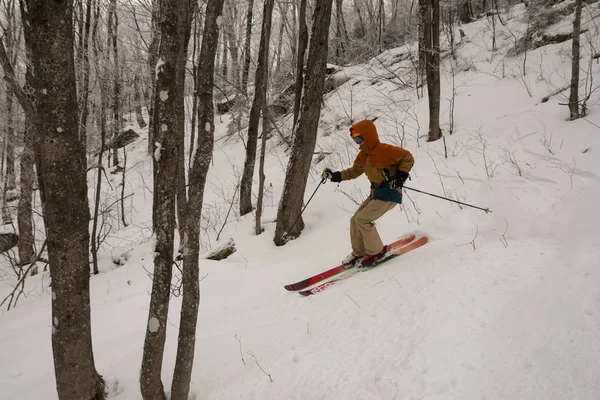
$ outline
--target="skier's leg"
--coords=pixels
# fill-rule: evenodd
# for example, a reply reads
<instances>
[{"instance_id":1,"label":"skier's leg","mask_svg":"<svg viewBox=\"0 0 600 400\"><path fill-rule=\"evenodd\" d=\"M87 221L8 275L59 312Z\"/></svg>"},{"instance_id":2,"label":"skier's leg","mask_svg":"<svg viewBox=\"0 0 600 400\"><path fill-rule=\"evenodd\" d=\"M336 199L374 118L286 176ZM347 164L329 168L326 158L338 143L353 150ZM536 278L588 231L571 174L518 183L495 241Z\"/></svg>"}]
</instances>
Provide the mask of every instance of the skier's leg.
<instances>
[{"instance_id":1,"label":"skier's leg","mask_svg":"<svg viewBox=\"0 0 600 400\"><path fill-rule=\"evenodd\" d=\"M355 228L361 236L365 254L374 255L380 253L382 250L384 245L373 222L395 207L397 203L379 200L370 200L361 208L356 212L352 219Z\"/></svg>"},{"instance_id":2,"label":"skier's leg","mask_svg":"<svg viewBox=\"0 0 600 400\"><path fill-rule=\"evenodd\" d=\"M361 230L360 230L356 221L357 215L372 201L369 196L359 207L353 216L350 221L350 231L352 250L353 255L357 256L361 256L365 254L365 248Z\"/></svg>"}]
</instances>

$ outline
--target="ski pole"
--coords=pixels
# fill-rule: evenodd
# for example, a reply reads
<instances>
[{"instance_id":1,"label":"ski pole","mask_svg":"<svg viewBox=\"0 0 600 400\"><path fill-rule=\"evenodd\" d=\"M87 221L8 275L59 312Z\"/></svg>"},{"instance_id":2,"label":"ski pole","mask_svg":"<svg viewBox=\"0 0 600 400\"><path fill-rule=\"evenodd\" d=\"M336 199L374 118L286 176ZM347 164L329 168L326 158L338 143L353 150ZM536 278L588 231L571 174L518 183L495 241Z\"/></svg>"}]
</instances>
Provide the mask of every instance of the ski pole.
<instances>
[{"instance_id":1,"label":"ski pole","mask_svg":"<svg viewBox=\"0 0 600 400\"><path fill-rule=\"evenodd\" d=\"M472 205L458 201L441 196L423 191L405 186L403 186L403 188L432 196L441 199L456 203L461 205L470 207L484 211L487 213L491 213L492 211L488 208L484 208Z\"/></svg>"},{"instance_id":2,"label":"ski pole","mask_svg":"<svg viewBox=\"0 0 600 400\"><path fill-rule=\"evenodd\" d=\"M327 178L323 178L320 182L307 202L304 206L300 213L292 225L289 229L290 232L292 229L296 224L299 220L308 205L312 199L315 195L320 186L326 183ZM288 234L286 231L281 237L284 241L288 242Z\"/></svg>"},{"instance_id":3,"label":"ski pole","mask_svg":"<svg viewBox=\"0 0 600 400\"><path fill-rule=\"evenodd\" d=\"M462 205L470 207L484 211L487 213L491 213L492 211L488 208L484 208L476 206L461 202L441 196L430 193L416 189L408 187L403 185L403 188L406 189L411 190L445 200L456 203ZM382 171L383 177L384 175L385 180L389 182L389 173L387 169L383 169ZM410 180L410 175L409 178Z\"/></svg>"}]
</instances>

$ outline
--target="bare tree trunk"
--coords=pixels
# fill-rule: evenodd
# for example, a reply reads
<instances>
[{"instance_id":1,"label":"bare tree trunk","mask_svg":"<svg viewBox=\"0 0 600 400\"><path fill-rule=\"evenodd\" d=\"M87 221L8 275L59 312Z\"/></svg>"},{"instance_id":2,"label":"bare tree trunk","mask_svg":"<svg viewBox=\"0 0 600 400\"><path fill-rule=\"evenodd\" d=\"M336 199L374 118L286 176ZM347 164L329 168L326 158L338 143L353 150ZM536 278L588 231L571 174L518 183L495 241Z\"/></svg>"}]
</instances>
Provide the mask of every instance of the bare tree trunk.
<instances>
[{"instance_id":1,"label":"bare tree trunk","mask_svg":"<svg viewBox=\"0 0 600 400\"><path fill-rule=\"evenodd\" d=\"M580 58L580 45L581 23L581 17L583 0L576 0L576 4L575 15L573 25L572 54L572 72L570 88L569 107L570 115L570 119L573 120L580 118L579 97L578 95L579 91L579 80Z\"/></svg>"},{"instance_id":2,"label":"bare tree trunk","mask_svg":"<svg viewBox=\"0 0 600 400\"><path fill-rule=\"evenodd\" d=\"M152 0L152 14L151 21L152 37L148 51L148 77L150 81L150 94L147 100L149 104L148 113L149 117L148 130L148 154L153 155L155 143L152 135L155 130L153 126L156 117L155 112L154 102L156 86L156 67L158 60L158 53L160 41L160 26L159 28L160 12L161 9L160 4L161 0Z\"/></svg>"},{"instance_id":3,"label":"bare tree trunk","mask_svg":"<svg viewBox=\"0 0 600 400\"><path fill-rule=\"evenodd\" d=\"M282 198L279 204L274 242L277 246L285 244L284 235L286 233L293 237L298 237L304 226L303 219L299 219L297 224L291 229L295 219L300 213L313 154L316 143L317 131L320 115L328 51L328 37L333 0L321 0L315 6L308 58L306 70L306 80L304 84L304 95L300 117L289 163L287 169Z\"/></svg>"},{"instance_id":4,"label":"bare tree trunk","mask_svg":"<svg viewBox=\"0 0 600 400\"><path fill-rule=\"evenodd\" d=\"M221 39L223 48L222 67L222 75L224 79L228 80L229 67L228 52L229 54L227 40L225 33L223 32L222 36L221 34Z\"/></svg>"},{"instance_id":5,"label":"bare tree trunk","mask_svg":"<svg viewBox=\"0 0 600 400\"><path fill-rule=\"evenodd\" d=\"M255 79L255 92L249 116L248 133L248 138L246 146L246 156L243 174L241 179L240 192L240 215L246 215L252 211L252 183L256 158L258 132L263 101L262 93L267 82L266 80L269 56L269 45L271 30L271 23L274 0L265 0L263 11L263 18L259 51L259 55Z\"/></svg>"},{"instance_id":6,"label":"bare tree trunk","mask_svg":"<svg viewBox=\"0 0 600 400\"><path fill-rule=\"evenodd\" d=\"M464 24L472 21L472 13L470 5L470 0L461 0L459 6L459 18L460 22Z\"/></svg>"},{"instance_id":7,"label":"bare tree trunk","mask_svg":"<svg viewBox=\"0 0 600 400\"><path fill-rule=\"evenodd\" d=\"M198 67L201 72L198 81L197 91L199 98L198 118L199 124L197 149L189 173L189 196L186 208L188 213L185 222L183 256L183 272L182 276L183 294L178 342L177 356L171 392L171 400L187 400L189 396L189 389L193 365L197 319L199 302L199 233L205 184L212 157L214 140L214 114L213 97L215 58L218 44L219 26L217 19L221 14L224 0L209 0L206 9L206 16L201 50L198 59Z\"/></svg>"},{"instance_id":8,"label":"bare tree trunk","mask_svg":"<svg viewBox=\"0 0 600 400\"><path fill-rule=\"evenodd\" d=\"M6 144L5 155L6 159L5 184L5 190L13 190L16 188L15 167L15 150L14 148L16 136L14 128L13 109L13 102L14 96L11 88L7 86L6 95Z\"/></svg>"},{"instance_id":9,"label":"bare tree trunk","mask_svg":"<svg viewBox=\"0 0 600 400\"><path fill-rule=\"evenodd\" d=\"M21 264L32 262L35 256L34 243L34 236L32 220L32 205L33 187L35 176L33 155L33 138L34 130L33 123L26 114L25 125L25 131L23 137L23 150L20 163L20 192L18 208L19 246L19 257Z\"/></svg>"},{"instance_id":10,"label":"bare tree trunk","mask_svg":"<svg viewBox=\"0 0 600 400\"><path fill-rule=\"evenodd\" d=\"M89 211L85 157L85 149L78 138L79 128L73 43L73 0L54 1L38 0L25 0L24 19L31 33L32 53L36 107L36 131L40 138L40 152L35 152L39 160L38 177L42 194L44 221L47 233L48 252L52 284L52 342L58 397L62 400L96 400L105 398L104 383L95 368L92 347L89 283Z\"/></svg>"},{"instance_id":11,"label":"bare tree trunk","mask_svg":"<svg viewBox=\"0 0 600 400\"><path fill-rule=\"evenodd\" d=\"M245 39L244 52L244 61L242 75L242 89L245 94L248 95L248 85L249 75L251 56L251 40L253 17L253 6L254 0L249 0L248 5L246 23Z\"/></svg>"},{"instance_id":12,"label":"bare tree trunk","mask_svg":"<svg viewBox=\"0 0 600 400\"><path fill-rule=\"evenodd\" d=\"M431 0L418 0L418 13L419 17L418 19L419 23L418 28L418 52L419 58L417 76L417 88L419 84L423 84L424 78L424 73L426 69L426 55L430 39L426 39L426 29L429 29L428 5Z\"/></svg>"},{"instance_id":13,"label":"bare tree trunk","mask_svg":"<svg viewBox=\"0 0 600 400\"><path fill-rule=\"evenodd\" d=\"M112 119L113 121L112 138L113 142L121 131L121 107L122 100L121 97L121 76L119 52L118 39L118 27L117 0L110 0L111 2L109 8L109 40L112 40L112 45L114 66L113 97L113 112ZM112 153L112 164L115 166L119 165L118 148L113 148Z\"/></svg>"},{"instance_id":14,"label":"bare tree trunk","mask_svg":"<svg viewBox=\"0 0 600 400\"><path fill-rule=\"evenodd\" d=\"M240 87L240 73L239 56L238 45L234 28L234 24L237 19L237 9L231 4L225 5L226 9L225 14L228 22L226 27L224 30L225 37L231 53L231 68L232 82L236 87Z\"/></svg>"},{"instance_id":15,"label":"bare tree trunk","mask_svg":"<svg viewBox=\"0 0 600 400\"><path fill-rule=\"evenodd\" d=\"M34 175L33 163L32 134L32 130L31 123L26 120L26 128L24 134L23 150L20 163L20 193L17 211L18 215L17 221L19 230L19 243L18 247L20 264L30 263L35 256L33 227L32 220L32 202Z\"/></svg>"},{"instance_id":16,"label":"bare tree trunk","mask_svg":"<svg viewBox=\"0 0 600 400\"><path fill-rule=\"evenodd\" d=\"M172 271L174 243L176 188L179 153L184 151L182 138L185 125L184 96L187 50L196 3L177 0L160 0L160 33L159 58L162 64L157 67L154 107L153 137L159 147L155 154L155 170L153 216L153 225L156 237L153 283L142 363L140 381L141 393L145 400L165 399L164 389L161 380L162 362L163 358Z\"/></svg>"},{"instance_id":17,"label":"bare tree trunk","mask_svg":"<svg viewBox=\"0 0 600 400\"><path fill-rule=\"evenodd\" d=\"M428 142L439 140L442 136L439 122L441 85L440 78L440 69L439 65L440 59L440 53L439 38L440 34L439 27L440 20L439 7L439 0L427 0L427 18L425 26L425 33L424 37L426 46L426 70L429 105L429 125Z\"/></svg>"},{"instance_id":18,"label":"bare tree trunk","mask_svg":"<svg viewBox=\"0 0 600 400\"><path fill-rule=\"evenodd\" d=\"M383 48L383 39L385 28L384 4L383 0L379 0L378 15L378 49L379 53L381 53Z\"/></svg>"},{"instance_id":19,"label":"bare tree trunk","mask_svg":"<svg viewBox=\"0 0 600 400\"><path fill-rule=\"evenodd\" d=\"M264 189L265 175L264 170L265 156L269 122L268 121L268 113L266 101L266 90L263 94L265 97L263 105L262 134L259 167L259 183L257 203L255 225L255 234L259 236L262 232L262 225L261 223L264 193Z\"/></svg>"},{"instance_id":20,"label":"bare tree trunk","mask_svg":"<svg viewBox=\"0 0 600 400\"><path fill-rule=\"evenodd\" d=\"M198 56L200 49L201 42L200 37L200 27L199 20L201 18L197 8L194 19L192 37L192 75L194 91L192 99L190 143L188 159L188 169L192 162L195 147L197 123L198 89L198 83L200 71L199 70L199 63Z\"/></svg>"},{"instance_id":21,"label":"bare tree trunk","mask_svg":"<svg viewBox=\"0 0 600 400\"><path fill-rule=\"evenodd\" d=\"M336 58L338 61L338 63L342 63L345 58L345 48L346 42L344 21L343 12L343 0L335 0L336 8L336 49Z\"/></svg>"},{"instance_id":22,"label":"bare tree trunk","mask_svg":"<svg viewBox=\"0 0 600 400\"><path fill-rule=\"evenodd\" d=\"M89 39L91 22L92 0L87 0L86 9L86 13L84 27L82 31L83 37L79 39L82 41L81 51L82 55L81 62L82 60L83 77L80 92L81 93L80 108L81 113L80 118L80 129L79 136L80 140L87 150L87 124L89 113L88 105L89 93L90 70L89 51Z\"/></svg>"},{"instance_id":23,"label":"bare tree trunk","mask_svg":"<svg viewBox=\"0 0 600 400\"><path fill-rule=\"evenodd\" d=\"M294 114L292 131L295 132L295 129L299 115L302 97L302 91L304 80L304 62L305 54L308 43L308 31L306 23L306 10L307 0L300 0L299 15L299 28L296 64L296 76L294 92Z\"/></svg>"},{"instance_id":24,"label":"bare tree trunk","mask_svg":"<svg viewBox=\"0 0 600 400\"><path fill-rule=\"evenodd\" d=\"M100 122L100 135L101 143L98 155L97 178L95 192L94 211L92 224L91 243L91 248L93 268L93 275L99 274L98 259L98 246L99 242L97 233L100 202L101 194L103 165L102 163L105 147L107 126L106 128L106 117L108 106L108 91L106 87L107 83L106 76L106 71L99 68L100 59L99 54L99 48L100 44L97 38L97 31L101 7L97 6L94 18L94 22L91 35L93 45L93 49L95 61L98 67L96 73L98 78L100 93L100 109L98 118Z\"/></svg>"},{"instance_id":25,"label":"bare tree trunk","mask_svg":"<svg viewBox=\"0 0 600 400\"><path fill-rule=\"evenodd\" d=\"M366 34L366 30L364 20L361 12L361 8L359 5L357 0L354 0L353 2L355 10L357 14L359 21L359 33L360 37L362 37Z\"/></svg>"},{"instance_id":26,"label":"bare tree trunk","mask_svg":"<svg viewBox=\"0 0 600 400\"><path fill-rule=\"evenodd\" d=\"M274 69L276 75L279 75L282 65L282 50L284 27L284 22L286 17L287 11L287 2L284 6L282 3L279 3L280 17L279 24L279 28L278 41L276 53L273 59L274 64L275 63L276 67L270 69L272 70Z\"/></svg>"},{"instance_id":27,"label":"bare tree trunk","mask_svg":"<svg viewBox=\"0 0 600 400\"><path fill-rule=\"evenodd\" d=\"M391 0L391 13L390 24L396 24L397 22L398 15L398 11L400 0Z\"/></svg>"},{"instance_id":28,"label":"bare tree trunk","mask_svg":"<svg viewBox=\"0 0 600 400\"><path fill-rule=\"evenodd\" d=\"M142 106L141 91L140 82L140 78L138 74L135 74L133 81L133 95L135 106L136 121L137 121L139 127L144 129L147 125L143 117Z\"/></svg>"}]
</instances>

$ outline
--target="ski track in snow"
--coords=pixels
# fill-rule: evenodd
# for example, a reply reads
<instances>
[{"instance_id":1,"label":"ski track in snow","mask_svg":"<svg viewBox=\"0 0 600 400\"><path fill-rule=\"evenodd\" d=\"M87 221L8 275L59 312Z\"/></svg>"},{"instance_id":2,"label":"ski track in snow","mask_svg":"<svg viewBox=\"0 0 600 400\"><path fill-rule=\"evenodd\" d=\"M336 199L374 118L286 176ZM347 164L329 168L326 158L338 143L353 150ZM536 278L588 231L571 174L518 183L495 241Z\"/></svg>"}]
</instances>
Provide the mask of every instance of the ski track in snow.
<instances>
[{"instance_id":1,"label":"ski track in snow","mask_svg":"<svg viewBox=\"0 0 600 400\"><path fill-rule=\"evenodd\" d=\"M407 48L393 49L364 65L348 67L341 72L351 79L326 97L316 151L333 152L312 169L306 196L317 186L324 166L338 169L350 166L357 152L347 135L349 109L355 119L379 117L376 123L383 140L399 145L405 128L404 144L417 158L409 186L490 208L490 215L408 191L403 209L396 208L377 224L387 242L409 232L426 232L431 242L376 269L358 274L309 299L283 290L283 286L336 265L349 251L349 217L369 190L365 178L323 186L305 212L306 229L300 237L280 249L273 245L274 221L287 163L286 153L269 141L263 235L255 237L253 215L229 220L221 242L233 237L238 251L223 262L201 260L201 296L192 387L193 398L214 400L249 399L473 399L591 400L600 398L600 216L599 129L585 120L567 122L568 111L559 95L542 104L538 101L569 78L571 41L528 52L529 74L524 78L532 94L530 98L518 73L522 58L502 60L513 39L503 27L498 25L498 54L492 54L486 19L462 26L468 36L458 49L459 63L473 67L456 75L456 132L447 138L450 158L443 158L442 142L426 143L423 137L428 121L427 99L416 99L375 73L386 74L381 65L410 66L410 61L392 64ZM139 131L142 137L128 148L128 181L130 225L108 237L101 260L101 275L91 277L92 323L96 367L106 381L110 399L140 399L138 378L148 311L153 252L151 229L151 159L147 156L146 131ZM0 400L57 399L52 358L49 276L47 272L27 280L27 294L14 310L0 312ZM244 161L244 148L238 137L225 138L229 114L215 119L216 146L204 202L204 214L216 227L203 236L203 251L219 246L214 237L223 222L215 216L226 212ZM169 391L175 360L181 298L171 300L162 382ZM442 129L447 132L451 77L447 58L442 75ZM597 92L590 101L588 121L600 126ZM1 267L0 298L11 291L10 271ZM126 265L116 267L110 259L130 250ZM524 26L514 17L508 23L517 32ZM539 70L547 71L546 81L538 79ZM519 5L510 12L516 16L523 9ZM418 116L420 131L411 115ZM565 29L561 21L553 30ZM600 66L592 64L597 77Z\"/></svg>"}]
</instances>

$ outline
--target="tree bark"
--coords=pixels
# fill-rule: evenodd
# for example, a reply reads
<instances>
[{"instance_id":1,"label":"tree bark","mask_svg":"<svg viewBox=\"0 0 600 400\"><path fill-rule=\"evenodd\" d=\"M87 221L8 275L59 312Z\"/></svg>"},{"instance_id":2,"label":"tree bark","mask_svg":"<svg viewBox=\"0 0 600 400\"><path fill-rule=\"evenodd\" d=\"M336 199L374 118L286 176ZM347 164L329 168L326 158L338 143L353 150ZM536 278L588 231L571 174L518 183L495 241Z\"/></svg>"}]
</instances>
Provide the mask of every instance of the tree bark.
<instances>
[{"instance_id":1,"label":"tree bark","mask_svg":"<svg viewBox=\"0 0 600 400\"><path fill-rule=\"evenodd\" d=\"M94 275L99 274L98 257L98 249L99 243L98 232L98 226L99 210L101 198L103 164L103 157L106 143L107 129L108 92L106 74L106 70L98 68L98 77L100 93L100 108L99 112L100 130L100 137L101 141L98 156L97 178L96 182L94 208L91 237L91 247L93 270ZM99 63L100 44L97 38L97 34L100 10L97 6L92 32L92 36L94 55L97 63ZM102 53L104 57L104 50Z\"/></svg>"},{"instance_id":2,"label":"tree bark","mask_svg":"<svg viewBox=\"0 0 600 400\"><path fill-rule=\"evenodd\" d=\"M278 42L275 57L273 57L273 63L275 64L275 68L270 68L275 70L275 74L279 75L281 70L282 64L282 55L283 35L285 26L284 22L286 18L287 10L287 2L284 6L279 2L279 10L280 14L279 27Z\"/></svg>"},{"instance_id":3,"label":"tree bark","mask_svg":"<svg viewBox=\"0 0 600 400\"><path fill-rule=\"evenodd\" d=\"M300 213L313 154L316 142L326 70L328 50L328 37L333 0L321 0L315 6L308 58L306 70L306 79L304 85L304 97L302 103L302 108L289 163L287 169L282 198L279 203L274 243L279 246L285 244L284 235L286 233L292 237L298 237L304 226L304 221L300 218L292 230L292 224Z\"/></svg>"},{"instance_id":4,"label":"tree bark","mask_svg":"<svg viewBox=\"0 0 600 400\"><path fill-rule=\"evenodd\" d=\"M13 115L13 101L14 97L12 91L9 86L6 91L6 111L7 115L6 126L6 147L5 151L6 163L6 169L4 178L5 180L5 190L13 190L16 188L15 167L15 151L14 147L16 138L15 135Z\"/></svg>"},{"instance_id":5,"label":"tree bark","mask_svg":"<svg viewBox=\"0 0 600 400\"><path fill-rule=\"evenodd\" d=\"M383 48L383 39L385 28L384 4L383 0L379 0L378 15L378 52L381 53Z\"/></svg>"},{"instance_id":6,"label":"tree bark","mask_svg":"<svg viewBox=\"0 0 600 400\"><path fill-rule=\"evenodd\" d=\"M255 77L255 92L249 116L248 131L248 138L246 146L246 154L245 163L240 188L240 215L246 215L252 211L252 184L256 159L258 132L263 101L262 93L266 84L269 55L269 45L271 30L272 13L274 4L274 0L265 0L263 11L263 18L259 51L259 55Z\"/></svg>"},{"instance_id":7,"label":"tree bark","mask_svg":"<svg viewBox=\"0 0 600 400\"><path fill-rule=\"evenodd\" d=\"M240 71L239 58L238 43L234 29L237 18L237 11L233 5L229 4L224 7L226 7L225 15L227 18L227 24L223 31L231 53L231 69L232 81L235 86L239 88L240 82Z\"/></svg>"},{"instance_id":8,"label":"tree bark","mask_svg":"<svg viewBox=\"0 0 600 400\"><path fill-rule=\"evenodd\" d=\"M158 52L160 63L156 69L156 86L154 96L154 111L153 136L158 148L154 153L155 160L154 164L155 170L153 216L153 225L156 238L153 283L141 371L140 384L142 396L146 400L165 399L164 389L161 380L161 373L165 339L173 261L177 172L179 153L184 151L182 138L185 125L184 95L187 52L192 20L196 3L188 0L160 0L160 43Z\"/></svg>"},{"instance_id":9,"label":"tree bark","mask_svg":"<svg viewBox=\"0 0 600 400\"><path fill-rule=\"evenodd\" d=\"M183 234L184 238L183 255L183 272L182 276L183 294L178 342L177 356L171 393L171 400L187 400L189 396L189 390L193 365L197 319L199 302L199 254L200 248L199 239L201 216L205 184L212 157L214 140L214 114L213 95L215 60L218 43L219 27L217 19L222 13L224 0L210 0L207 4L202 46L198 59L199 74L197 91L199 99L198 118L199 123L197 149L189 173L189 195L186 207L187 213Z\"/></svg>"},{"instance_id":10,"label":"tree bark","mask_svg":"<svg viewBox=\"0 0 600 400\"><path fill-rule=\"evenodd\" d=\"M133 81L133 95L135 106L136 121L137 121L139 127L144 129L147 125L143 117L142 106L141 91L140 78L138 74L135 74Z\"/></svg>"},{"instance_id":11,"label":"tree bark","mask_svg":"<svg viewBox=\"0 0 600 400\"><path fill-rule=\"evenodd\" d=\"M440 13L439 0L427 0L427 16L424 39L426 46L426 68L429 108L429 123L428 142L435 141L442 137L439 120L441 87L440 76L440 48L439 41L440 31L439 27L440 21Z\"/></svg>"},{"instance_id":12,"label":"tree bark","mask_svg":"<svg viewBox=\"0 0 600 400\"><path fill-rule=\"evenodd\" d=\"M459 19L462 24L464 24L472 22L472 13L470 5L470 0L461 0L459 7Z\"/></svg>"},{"instance_id":13,"label":"tree bark","mask_svg":"<svg viewBox=\"0 0 600 400\"><path fill-rule=\"evenodd\" d=\"M112 141L114 141L121 131L121 113L122 109L121 88L121 75L119 51L118 40L118 24L119 26L117 11L117 0L111 0L109 7L109 38L112 42L114 68L113 77L113 98L112 117L113 123L112 128ZM118 152L118 148L112 148L112 164L116 167L119 163Z\"/></svg>"},{"instance_id":14,"label":"tree bark","mask_svg":"<svg viewBox=\"0 0 600 400\"><path fill-rule=\"evenodd\" d=\"M254 0L249 0L248 5L246 23L245 39L244 52L244 61L242 73L242 89L244 94L248 95L248 86L249 74L251 58L251 40L253 17L253 6Z\"/></svg>"},{"instance_id":15,"label":"tree bark","mask_svg":"<svg viewBox=\"0 0 600 400\"><path fill-rule=\"evenodd\" d=\"M259 183L256 214L255 225L255 234L259 236L262 232L262 224L261 222L263 205L265 176L264 169L267 137L269 129L268 113L266 102L266 93L264 93L265 99L263 105L262 133L260 154L259 167Z\"/></svg>"},{"instance_id":16,"label":"tree bark","mask_svg":"<svg viewBox=\"0 0 600 400\"><path fill-rule=\"evenodd\" d=\"M18 207L18 216L17 221L19 229L19 258L22 265L26 263L32 262L35 257L34 242L34 237L32 219L32 205L33 187L35 176L33 155L33 140L34 128L33 123L26 114L25 125L25 130L23 138L23 150L20 163L20 193Z\"/></svg>"},{"instance_id":17,"label":"tree bark","mask_svg":"<svg viewBox=\"0 0 600 400\"><path fill-rule=\"evenodd\" d=\"M366 33L366 30L364 20L361 12L361 8L359 5L357 0L353 0L354 7L358 17L359 21L359 29L358 36L360 37L364 37Z\"/></svg>"},{"instance_id":18,"label":"tree bark","mask_svg":"<svg viewBox=\"0 0 600 400\"><path fill-rule=\"evenodd\" d=\"M417 68L417 88L419 84L423 84L424 77L424 73L426 69L426 55L429 41L426 38L426 29L429 29L428 14L428 5L431 0L418 0L418 13L419 17L418 30L418 50L419 60Z\"/></svg>"},{"instance_id":19,"label":"tree bark","mask_svg":"<svg viewBox=\"0 0 600 400\"><path fill-rule=\"evenodd\" d=\"M572 54L572 70L570 88L569 107L570 115L570 119L573 120L580 118L579 95L579 80L580 58L580 43L581 23L581 19L583 0L576 0L576 4L575 15L573 25Z\"/></svg>"},{"instance_id":20,"label":"tree bark","mask_svg":"<svg viewBox=\"0 0 600 400\"><path fill-rule=\"evenodd\" d=\"M81 94L80 109L81 113L80 118L80 131L79 136L80 140L87 150L87 124L89 113L88 103L89 95L90 68L89 51L89 39L91 22L92 0L87 0L86 9L86 13L83 34L81 50L82 54L82 70L83 75L81 89Z\"/></svg>"},{"instance_id":21,"label":"tree bark","mask_svg":"<svg viewBox=\"0 0 600 400\"><path fill-rule=\"evenodd\" d=\"M32 53L36 107L36 130L40 140L40 152L35 152L38 159L38 177L42 194L44 222L46 227L50 270L52 277L52 342L58 397L62 400L96 400L105 398L104 383L95 368L92 347L89 283L89 211L85 157L85 150L79 139L78 107L75 83L73 17L73 0L54 1L38 0L26 0L26 13L23 17L31 33Z\"/></svg>"},{"instance_id":22,"label":"tree bark","mask_svg":"<svg viewBox=\"0 0 600 400\"><path fill-rule=\"evenodd\" d=\"M345 39L344 34L345 26L344 28L343 9L343 0L335 0L336 8L336 35L335 48L336 58L338 63L343 63L345 56Z\"/></svg>"},{"instance_id":23,"label":"tree bark","mask_svg":"<svg viewBox=\"0 0 600 400\"><path fill-rule=\"evenodd\" d=\"M148 113L149 117L148 138L148 154L152 155L155 147L155 143L152 136L154 131L153 123L156 117L155 112L154 102L156 87L156 65L158 61L158 52L160 41L160 29L159 25L160 15L160 2L163 0L152 0L152 14L151 21L152 37L148 51L148 76L150 83L150 88L149 103Z\"/></svg>"},{"instance_id":24,"label":"tree bark","mask_svg":"<svg viewBox=\"0 0 600 400\"><path fill-rule=\"evenodd\" d=\"M308 29L306 23L306 12L307 0L300 0L299 15L299 28L296 64L296 75L294 93L294 112L292 132L295 132L295 129L300 112L302 96L302 92L304 77L304 62L305 54L308 43Z\"/></svg>"}]
</instances>

